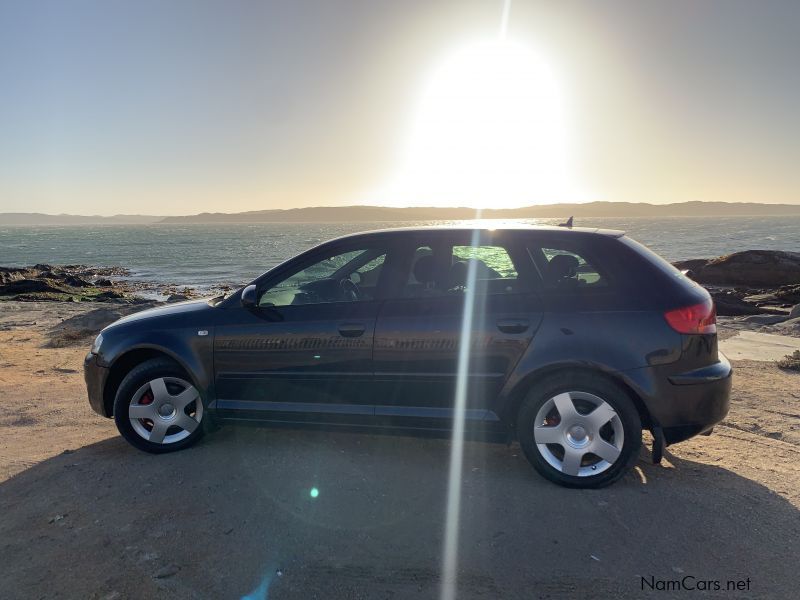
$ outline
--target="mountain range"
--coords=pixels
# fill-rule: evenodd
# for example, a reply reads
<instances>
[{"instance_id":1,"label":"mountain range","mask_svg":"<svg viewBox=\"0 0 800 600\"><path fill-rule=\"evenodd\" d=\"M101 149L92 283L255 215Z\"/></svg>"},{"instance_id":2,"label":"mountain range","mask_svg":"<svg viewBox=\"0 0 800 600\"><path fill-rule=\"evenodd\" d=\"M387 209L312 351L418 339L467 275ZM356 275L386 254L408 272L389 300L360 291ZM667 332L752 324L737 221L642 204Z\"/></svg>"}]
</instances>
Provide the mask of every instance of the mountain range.
<instances>
[{"instance_id":1,"label":"mountain range","mask_svg":"<svg viewBox=\"0 0 800 600\"><path fill-rule=\"evenodd\" d=\"M463 207L446 208L438 207L388 207L358 205L354 206L314 207L263 210L234 213L204 213L182 216L135 215L89 216L63 214L53 215L38 213L0 213L0 225L84 225L107 224L150 224L155 223L178 224L251 223L323 222L386 222L470 219L476 217L475 209ZM683 203L659 204L616 202L594 202L582 204L549 204L510 209L484 209L480 216L484 218L517 219L522 218L613 217L715 217L738 216L800 216L800 205L778 204L710 202L692 201Z\"/></svg>"}]
</instances>

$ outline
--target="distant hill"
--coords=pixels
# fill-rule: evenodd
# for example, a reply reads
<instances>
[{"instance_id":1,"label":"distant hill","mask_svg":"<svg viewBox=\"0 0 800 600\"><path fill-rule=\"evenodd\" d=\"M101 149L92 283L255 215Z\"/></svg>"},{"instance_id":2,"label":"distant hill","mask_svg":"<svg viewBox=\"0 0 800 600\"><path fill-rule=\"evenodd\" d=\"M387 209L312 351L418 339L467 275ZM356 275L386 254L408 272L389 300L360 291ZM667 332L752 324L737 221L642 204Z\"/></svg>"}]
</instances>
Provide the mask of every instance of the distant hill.
<instances>
[{"instance_id":1,"label":"distant hill","mask_svg":"<svg viewBox=\"0 0 800 600\"><path fill-rule=\"evenodd\" d=\"M487 209L482 211L482 218L563 218L573 215L577 218L584 217L658 217L677 216L702 217L787 215L800 216L800 205L744 203L704 202L691 202L657 205L642 203L612 202L595 202L583 204L558 204L526 207L515 209ZM286 222L367 222L470 219L475 217L475 210L461 207L455 208L420 207L398 208L371 206L344 206L340 207L315 207L281 210L267 210L236 213L202 213L197 215L165 218L162 223L223 223Z\"/></svg>"},{"instance_id":2,"label":"distant hill","mask_svg":"<svg viewBox=\"0 0 800 600\"><path fill-rule=\"evenodd\" d=\"M5 225L83 225L106 224L148 224L158 222L164 218L163 216L135 215L117 215L105 217L97 215L87 216L62 214L54 215L39 213L0 213L0 226Z\"/></svg>"},{"instance_id":3,"label":"distant hill","mask_svg":"<svg viewBox=\"0 0 800 600\"><path fill-rule=\"evenodd\" d=\"M324 222L386 222L471 219L475 217L475 210L468 208L411 207L403 208L372 206L339 206L335 207L314 207L252 211L236 213L205 213L183 216L121 215L109 216L50 215L38 213L0 213L0 225L60 225L135 224L165 223L172 224ZM800 205L745 203L708 202L688 202L658 205L643 203L613 202L595 202L583 204L557 204L525 207L514 209L485 209L481 217L509 219L519 218L614 217L681 217L772 216L800 216Z\"/></svg>"}]
</instances>

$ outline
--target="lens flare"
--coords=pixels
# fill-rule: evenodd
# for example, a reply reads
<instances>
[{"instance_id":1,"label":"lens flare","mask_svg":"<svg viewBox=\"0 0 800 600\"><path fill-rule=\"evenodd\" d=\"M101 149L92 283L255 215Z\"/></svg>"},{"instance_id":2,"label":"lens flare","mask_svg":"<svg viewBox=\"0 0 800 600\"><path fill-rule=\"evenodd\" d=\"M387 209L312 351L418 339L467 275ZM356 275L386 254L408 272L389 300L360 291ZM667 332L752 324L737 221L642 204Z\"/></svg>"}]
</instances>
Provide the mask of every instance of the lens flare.
<instances>
[{"instance_id":1,"label":"lens flare","mask_svg":"<svg viewBox=\"0 0 800 600\"><path fill-rule=\"evenodd\" d=\"M454 409L449 470L442 575L441 596L442 600L452 600L456 599L461 487L463 464L465 421L469 387L468 377L472 360L471 353L473 332L483 328L484 307L481 301L485 297L476 290L478 261L469 260L465 288L465 295L460 334L456 389L454 399ZM472 233L471 248L477 248L480 243L480 232L476 230ZM480 219L479 211L475 219Z\"/></svg>"}]
</instances>

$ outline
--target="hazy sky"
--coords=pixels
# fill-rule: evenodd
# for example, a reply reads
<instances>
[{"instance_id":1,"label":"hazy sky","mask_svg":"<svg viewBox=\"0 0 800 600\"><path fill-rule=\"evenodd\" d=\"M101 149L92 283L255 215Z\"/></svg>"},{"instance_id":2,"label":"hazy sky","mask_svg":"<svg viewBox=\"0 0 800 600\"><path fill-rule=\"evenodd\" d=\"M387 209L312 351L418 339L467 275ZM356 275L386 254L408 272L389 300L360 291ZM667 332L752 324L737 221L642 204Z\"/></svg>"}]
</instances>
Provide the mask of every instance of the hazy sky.
<instances>
[{"instance_id":1,"label":"hazy sky","mask_svg":"<svg viewBox=\"0 0 800 600\"><path fill-rule=\"evenodd\" d=\"M482 87L497 63L486 62L467 83L437 69L460 47L498 38L502 1L320 1L243 2L74 0L70 1L0 0L0 211L100 214L131 213L169 214L399 201L382 195L412 153L427 175L399 188L409 194L442 187L463 167L465 187L470 187L485 134L450 118L450 106L424 106L426 88L449 100L458 119L471 119L469 94ZM509 12L508 39L529 49L546 68L549 84L557 87L559 108L532 106L526 135L539 122L545 147L564 145L563 173L584 200L665 202L708 200L800 203L800 2L719 0L516 2ZM517 195L504 187L492 206L571 199L523 184ZM492 137L491 153L523 167L529 157L511 156L517 145ZM478 149L441 168L434 147L451 154L454 144ZM545 75L510 74L512 81L531 81L533 99ZM553 110L564 123L552 131ZM542 159L541 142L529 163ZM442 204L457 203L444 190Z\"/></svg>"}]
</instances>

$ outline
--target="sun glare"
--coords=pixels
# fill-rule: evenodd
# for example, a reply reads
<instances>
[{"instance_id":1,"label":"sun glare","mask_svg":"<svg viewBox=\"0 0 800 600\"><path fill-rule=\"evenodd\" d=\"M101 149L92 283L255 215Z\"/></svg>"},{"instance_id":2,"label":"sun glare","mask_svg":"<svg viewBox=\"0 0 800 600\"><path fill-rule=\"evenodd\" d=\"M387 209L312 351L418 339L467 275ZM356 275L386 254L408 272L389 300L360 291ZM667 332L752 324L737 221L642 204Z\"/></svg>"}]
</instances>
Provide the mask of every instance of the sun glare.
<instances>
[{"instance_id":1,"label":"sun glare","mask_svg":"<svg viewBox=\"0 0 800 600\"><path fill-rule=\"evenodd\" d=\"M431 73L423 88L397 172L378 200L390 205L504 207L577 200L569 179L568 161L570 152L564 102L559 83L549 66L526 45L514 41L499 40L469 44L448 55Z\"/></svg>"}]
</instances>

